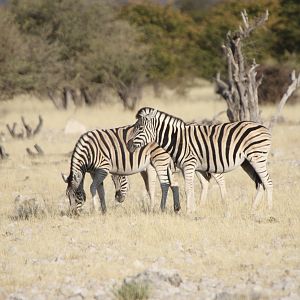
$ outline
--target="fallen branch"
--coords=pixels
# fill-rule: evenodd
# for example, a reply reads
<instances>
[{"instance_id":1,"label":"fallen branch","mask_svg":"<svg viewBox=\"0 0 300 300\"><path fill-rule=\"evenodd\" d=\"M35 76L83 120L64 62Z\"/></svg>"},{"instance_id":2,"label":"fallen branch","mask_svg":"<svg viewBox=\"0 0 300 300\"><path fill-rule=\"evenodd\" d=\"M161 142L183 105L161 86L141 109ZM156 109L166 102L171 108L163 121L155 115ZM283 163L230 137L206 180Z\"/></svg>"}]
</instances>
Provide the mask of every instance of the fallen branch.
<instances>
[{"instance_id":1,"label":"fallen branch","mask_svg":"<svg viewBox=\"0 0 300 300\"><path fill-rule=\"evenodd\" d=\"M29 156L33 157L34 158L38 156L43 156L44 154L44 152L38 144L35 144L34 147L36 151L35 152L30 149L31 148L26 148L26 150Z\"/></svg>"},{"instance_id":2,"label":"fallen branch","mask_svg":"<svg viewBox=\"0 0 300 300\"><path fill-rule=\"evenodd\" d=\"M9 132L12 137L18 139L31 138L33 137L40 132L41 129L43 124L43 120L41 116L39 114L39 120L37 125L35 129L31 129L33 128L27 123L26 122L24 117L22 116L21 115L21 119L23 127L20 132L16 132L17 124L15 121L11 127L9 124L6 124L6 126ZM25 132L24 130L25 128Z\"/></svg>"},{"instance_id":3,"label":"fallen branch","mask_svg":"<svg viewBox=\"0 0 300 300\"><path fill-rule=\"evenodd\" d=\"M16 132L17 123L15 121L12 126L12 127L8 124L6 124L6 126L10 134L13 138L19 139L23 139L25 135L23 128L20 132Z\"/></svg>"}]
</instances>

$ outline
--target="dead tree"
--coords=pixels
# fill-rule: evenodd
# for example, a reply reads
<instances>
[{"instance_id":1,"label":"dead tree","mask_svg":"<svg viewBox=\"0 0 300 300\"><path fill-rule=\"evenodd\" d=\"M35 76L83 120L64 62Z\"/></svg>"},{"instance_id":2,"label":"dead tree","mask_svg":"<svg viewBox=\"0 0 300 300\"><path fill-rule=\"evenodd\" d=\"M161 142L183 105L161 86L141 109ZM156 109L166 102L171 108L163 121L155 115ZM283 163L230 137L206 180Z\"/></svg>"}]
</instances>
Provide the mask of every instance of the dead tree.
<instances>
[{"instance_id":1,"label":"dead tree","mask_svg":"<svg viewBox=\"0 0 300 300\"><path fill-rule=\"evenodd\" d=\"M9 132L12 137L18 139L31 138L38 134L39 133L41 129L43 124L43 120L41 116L39 114L39 118L37 126L33 129L28 123L26 123L25 119L22 115L21 118L21 120L23 128L20 131L16 132L17 124L15 121L11 127L9 124L6 124L6 126Z\"/></svg>"},{"instance_id":2,"label":"dead tree","mask_svg":"<svg viewBox=\"0 0 300 300\"><path fill-rule=\"evenodd\" d=\"M263 76L259 79L255 78L257 74L256 70L258 66L254 58L251 65L247 66L242 50L243 39L244 40L249 37L252 32L258 27L263 25L268 19L268 10L260 17L252 22L249 22L247 12L245 10L241 12L243 23L239 28L239 30L233 33L229 32L227 35L226 43L222 47L226 56L227 62L227 80L223 81L218 73L215 80L216 84L216 92L222 96L227 101L227 116L231 122L236 121L248 120L262 123L259 108L258 89L262 82ZM299 85L299 79L296 78L295 72L292 73L292 82L279 104L276 115L272 119L269 126L273 126L282 110L287 100Z\"/></svg>"},{"instance_id":3,"label":"dead tree","mask_svg":"<svg viewBox=\"0 0 300 300\"><path fill-rule=\"evenodd\" d=\"M26 150L29 156L33 157L34 158L38 156L43 156L44 154L44 152L41 147L37 144L34 145L35 151L33 151L29 148L26 148Z\"/></svg>"},{"instance_id":4,"label":"dead tree","mask_svg":"<svg viewBox=\"0 0 300 300\"><path fill-rule=\"evenodd\" d=\"M253 58L252 66L246 66L245 59L242 50L242 46L243 40L249 37L253 30L262 25L268 20L268 11L258 19L251 23L249 23L248 16L245 10L241 13L243 21L243 26L240 26L239 30L233 33L229 32L227 36L226 44L222 46L227 60L227 81L222 81L219 74L217 74L216 81L216 92L222 96L227 101L227 115L230 121L252 120L251 121L261 122L260 112L258 105L258 95L257 90L261 83L262 79L258 80L256 78L256 70L258 66Z\"/></svg>"}]
</instances>

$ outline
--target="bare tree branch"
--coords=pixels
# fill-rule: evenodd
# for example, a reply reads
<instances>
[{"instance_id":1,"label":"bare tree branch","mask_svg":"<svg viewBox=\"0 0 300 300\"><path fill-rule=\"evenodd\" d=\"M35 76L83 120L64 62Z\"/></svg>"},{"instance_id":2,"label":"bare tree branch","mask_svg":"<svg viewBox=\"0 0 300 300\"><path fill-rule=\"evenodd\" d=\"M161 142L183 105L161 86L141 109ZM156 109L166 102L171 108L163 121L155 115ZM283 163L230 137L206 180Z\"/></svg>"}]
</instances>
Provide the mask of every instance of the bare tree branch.
<instances>
[{"instance_id":1,"label":"bare tree branch","mask_svg":"<svg viewBox=\"0 0 300 300\"><path fill-rule=\"evenodd\" d=\"M32 136L32 129L25 121L24 117L22 116L21 115L21 120L24 127L26 131L26 135L28 139L30 137Z\"/></svg>"},{"instance_id":2,"label":"bare tree branch","mask_svg":"<svg viewBox=\"0 0 300 300\"><path fill-rule=\"evenodd\" d=\"M268 126L271 131L273 127L277 122L279 117L282 112L283 108L287 101L294 92L296 89L300 87L300 72L296 78L296 73L294 69L291 74L291 78L292 82L291 83L282 97L277 107L277 109L275 113L272 117Z\"/></svg>"},{"instance_id":3,"label":"bare tree branch","mask_svg":"<svg viewBox=\"0 0 300 300\"><path fill-rule=\"evenodd\" d=\"M39 114L39 120L37 125L35 129L31 129L33 128L27 123L26 122L24 117L22 115L21 117L21 121L24 129L20 129L22 130L18 133L16 131L17 124L15 121L12 126L12 127L8 124L6 124L6 126L9 132L12 137L17 139L21 139L26 138L24 137L30 138L34 136L39 133L41 129L43 124L43 120L41 116ZM24 131L25 128L25 133Z\"/></svg>"},{"instance_id":4,"label":"bare tree branch","mask_svg":"<svg viewBox=\"0 0 300 300\"><path fill-rule=\"evenodd\" d=\"M43 120L40 114L39 116L39 121L37 127L33 130L33 134L34 136L39 133L41 129L43 124Z\"/></svg>"},{"instance_id":5,"label":"bare tree branch","mask_svg":"<svg viewBox=\"0 0 300 300\"><path fill-rule=\"evenodd\" d=\"M23 128L20 132L16 132L17 123L15 121L12 126L12 127L8 124L6 124L6 126L10 134L13 138L19 139L23 139L25 136L25 134Z\"/></svg>"}]
</instances>

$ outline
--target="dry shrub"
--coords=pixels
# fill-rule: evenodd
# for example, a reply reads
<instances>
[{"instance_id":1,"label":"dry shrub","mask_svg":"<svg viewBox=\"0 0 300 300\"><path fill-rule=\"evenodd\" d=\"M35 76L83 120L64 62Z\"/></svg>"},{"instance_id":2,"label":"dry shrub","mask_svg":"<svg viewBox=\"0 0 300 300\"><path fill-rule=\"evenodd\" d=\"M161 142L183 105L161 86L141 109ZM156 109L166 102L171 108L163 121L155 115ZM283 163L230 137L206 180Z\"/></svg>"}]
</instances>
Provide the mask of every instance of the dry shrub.
<instances>
[{"instance_id":1,"label":"dry shrub","mask_svg":"<svg viewBox=\"0 0 300 300\"><path fill-rule=\"evenodd\" d=\"M146 283L138 283L134 282L126 283L124 282L121 287L117 290L113 292L116 300L141 300L148 299L149 297L149 285Z\"/></svg>"},{"instance_id":2,"label":"dry shrub","mask_svg":"<svg viewBox=\"0 0 300 300\"><path fill-rule=\"evenodd\" d=\"M43 199L39 196L29 196L19 195L15 198L14 205L14 215L11 217L14 219L23 219L28 220L29 218L36 217L41 217L45 216L46 212L45 204Z\"/></svg>"}]
</instances>

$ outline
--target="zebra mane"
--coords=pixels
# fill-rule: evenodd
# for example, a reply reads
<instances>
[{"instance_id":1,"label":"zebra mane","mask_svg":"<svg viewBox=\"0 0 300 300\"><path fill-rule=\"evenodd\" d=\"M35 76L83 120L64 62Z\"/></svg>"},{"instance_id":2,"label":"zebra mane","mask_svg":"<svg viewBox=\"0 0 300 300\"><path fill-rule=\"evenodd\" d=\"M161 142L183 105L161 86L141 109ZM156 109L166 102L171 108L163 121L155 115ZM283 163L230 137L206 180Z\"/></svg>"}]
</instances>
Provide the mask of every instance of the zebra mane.
<instances>
[{"instance_id":1,"label":"zebra mane","mask_svg":"<svg viewBox=\"0 0 300 300\"><path fill-rule=\"evenodd\" d=\"M173 119L175 119L175 120L185 124L186 126L186 122L181 119L177 117L164 112L158 110L153 108L147 107L143 107L137 112L136 116L137 120L139 117L145 117L151 114L153 114L153 116L157 116L155 115L162 116L160 115L168 116Z\"/></svg>"}]
</instances>

